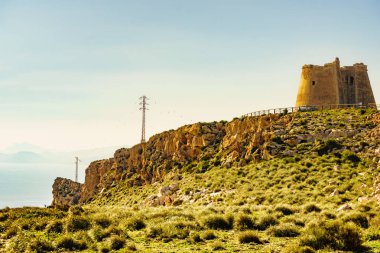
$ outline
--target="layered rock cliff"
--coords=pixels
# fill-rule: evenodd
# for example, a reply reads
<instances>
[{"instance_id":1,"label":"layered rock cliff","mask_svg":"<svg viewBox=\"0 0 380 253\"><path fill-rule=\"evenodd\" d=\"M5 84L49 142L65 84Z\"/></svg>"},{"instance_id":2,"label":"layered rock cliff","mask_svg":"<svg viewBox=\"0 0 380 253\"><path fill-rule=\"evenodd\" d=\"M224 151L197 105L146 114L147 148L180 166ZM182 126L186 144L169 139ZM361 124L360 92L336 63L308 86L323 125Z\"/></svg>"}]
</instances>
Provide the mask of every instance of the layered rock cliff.
<instances>
[{"instance_id":1,"label":"layered rock cliff","mask_svg":"<svg viewBox=\"0 0 380 253\"><path fill-rule=\"evenodd\" d=\"M380 136L378 123L380 118L379 113L361 113L357 110L341 110L333 115L330 111L320 112L302 112L285 115L268 115L257 117L248 117L236 119L229 122L198 123L184 126L176 130L168 131L152 136L146 144L139 144L129 149L123 148L116 151L113 158L92 162L86 170L85 183L79 187L71 182L60 179L53 185L53 204L58 205L89 202L93 197L122 182L130 186L139 186L161 181L167 173L183 171L200 164L200 169L206 169L210 166L223 166L228 168L233 165L243 165L280 156L290 156L323 150L324 140L335 139L340 143L338 148L348 149L359 154L376 157L375 154L380 146L379 142ZM69 200L66 188L71 187L75 188L69 194L73 198ZM365 144L359 144L363 138L365 138Z\"/></svg>"}]
</instances>

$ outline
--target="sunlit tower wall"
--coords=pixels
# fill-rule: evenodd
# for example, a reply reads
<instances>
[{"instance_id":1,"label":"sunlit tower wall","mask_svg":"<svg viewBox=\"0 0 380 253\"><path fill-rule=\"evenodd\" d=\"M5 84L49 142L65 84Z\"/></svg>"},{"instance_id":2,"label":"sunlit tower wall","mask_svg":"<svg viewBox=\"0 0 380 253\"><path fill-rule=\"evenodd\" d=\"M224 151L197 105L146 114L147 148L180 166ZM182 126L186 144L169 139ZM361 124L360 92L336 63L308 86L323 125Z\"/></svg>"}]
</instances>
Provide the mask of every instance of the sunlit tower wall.
<instances>
[{"instance_id":1,"label":"sunlit tower wall","mask_svg":"<svg viewBox=\"0 0 380 253\"><path fill-rule=\"evenodd\" d=\"M340 63L339 58L336 58L334 62L325 64L324 66L310 65L304 65L302 68L301 78L298 91L296 103L296 107L301 106L317 106L343 104L363 104L361 105L375 104L375 101L368 75L367 66L362 63L357 63L351 66L340 67Z\"/></svg>"}]
</instances>

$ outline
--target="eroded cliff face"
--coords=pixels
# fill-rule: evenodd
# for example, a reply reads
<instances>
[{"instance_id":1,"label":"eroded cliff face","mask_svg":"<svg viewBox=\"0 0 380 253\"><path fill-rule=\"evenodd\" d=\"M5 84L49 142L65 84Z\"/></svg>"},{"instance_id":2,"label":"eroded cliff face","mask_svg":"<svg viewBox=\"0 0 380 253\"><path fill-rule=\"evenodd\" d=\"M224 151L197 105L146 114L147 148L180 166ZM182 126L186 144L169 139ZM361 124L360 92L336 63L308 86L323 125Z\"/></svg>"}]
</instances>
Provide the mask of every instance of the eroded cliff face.
<instances>
[{"instance_id":1,"label":"eroded cliff face","mask_svg":"<svg viewBox=\"0 0 380 253\"><path fill-rule=\"evenodd\" d=\"M269 115L257 117L247 117L227 122L199 123L184 126L176 130L168 131L152 136L146 144L139 144L131 148L123 148L116 151L113 158L93 162L86 170L85 183L80 187L69 180L67 182L57 179L53 186L54 204L58 205L72 203L85 203L91 201L92 197L107 190L122 181L129 186L150 184L161 181L168 172L180 172L191 164L201 163L213 159L219 165L229 168L232 164L243 165L249 162L269 159L275 156L292 156L296 153L307 152L299 147L306 143L315 143L321 140L332 139L346 140L348 146L364 137L369 141L368 146L358 147L352 145L352 151L359 153L374 153L379 144L379 114L375 114L368 119L374 126L360 122L360 115L343 115L337 118L343 122L333 122L327 123L315 118L312 113L296 113L285 115ZM68 197L71 193L75 193L72 199ZM346 125L348 121L352 121L352 125ZM73 190L61 190L73 187Z\"/></svg>"},{"instance_id":2,"label":"eroded cliff face","mask_svg":"<svg viewBox=\"0 0 380 253\"><path fill-rule=\"evenodd\" d=\"M68 206L78 204L80 199L82 185L69 179L61 178L59 177L55 179L53 186L53 200L52 205L55 206Z\"/></svg>"}]
</instances>

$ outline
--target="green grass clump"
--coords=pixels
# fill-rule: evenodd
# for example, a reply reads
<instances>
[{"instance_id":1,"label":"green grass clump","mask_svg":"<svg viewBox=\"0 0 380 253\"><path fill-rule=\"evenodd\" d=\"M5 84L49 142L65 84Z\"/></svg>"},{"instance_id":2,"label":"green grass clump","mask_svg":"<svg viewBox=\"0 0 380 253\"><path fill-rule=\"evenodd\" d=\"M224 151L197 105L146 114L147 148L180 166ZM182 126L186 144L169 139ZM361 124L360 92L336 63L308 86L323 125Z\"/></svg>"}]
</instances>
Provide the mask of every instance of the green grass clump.
<instances>
[{"instance_id":1,"label":"green grass clump","mask_svg":"<svg viewBox=\"0 0 380 253\"><path fill-rule=\"evenodd\" d=\"M343 221L347 222L351 222L350 221L363 228L368 228L369 226L369 222L366 214L364 214L359 212L356 212L349 214L343 218Z\"/></svg>"},{"instance_id":2,"label":"green grass clump","mask_svg":"<svg viewBox=\"0 0 380 253\"><path fill-rule=\"evenodd\" d=\"M118 250L124 247L126 243L126 239L121 237L117 235L114 235L110 237L110 240L109 245L112 250Z\"/></svg>"},{"instance_id":3,"label":"green grass clump","mask_svg":"<svg viewBox=\"0 0 380 253\"><path fill-rule=\"evenodd\" d=\"M112 225L111 226L105 229L99 226L94 227L89 233L91 237L95 240L100 242L101 241L106 238L110 237L111 235L115 235L126 236L126 234L121 230Z\"/></svg>"},{"instance_id":4,"label":"green grass clump","mask_svg":"<svg viewBox=\"0 0 380 253\"><path fill-rule=\"evenodd\" d=\"M72 215L80 215L85 212L82 206L76 205L72 206L69 209L69 213Z\"/></svg>"},{"instance_id":5,"label":"green grass clump","mask_svg":"<svg viewBox=\"0 0 380 253\"><path fill-rule=\"evenodd\" d=\"M82 230L86 230L90 229L91 225L91 224L90 220L86 217L78 216L70 216L67 221L66 224L66 230L69 232L74 232Z\"/></svg>"},{"instance_id":6,"label":"green grass clump","mask_svg":"<svg viewBox=\"0 0 380 253\"><path fill-rule=\"evenodd\" d=\"M46 230L49 233L62 233L64 229L64 225L62 221L58 220L55 220L51 222L47 225Z\"/></svg>"},{"instance_id":7,"label":"green grass clump","mask_svg":"<svg viewBox=\"0 0 380 253\"><path fill-rule=\"evenodd\" d=\"M238 230L245 230L254 229L255 225L255 223L251 216L249 215L243 214L239 216L238 216L234 223L234 228Z\"/></svg>"},{"instance_id":8,"label":"green grass clump","mask_svg":"<svg viewBox=\"0 0 380 253\"><path fill-rule=\"evenodd\" d=\"M138 218L134 217L128 220L126 225L128 229L133 230L140 230L145 228L146 226L146 225L142 218Z\"/></svg>"},{"instance_id":9,"label":"green grass clump","mask_svg":"<svg viewBox=\"0 0 380 253\"><path fill-rule=\"evenodd\" d=\"M219 242L214 242L212 245L212 251L225 250L224 245L223 243Z\"/></svg>"},{"instance_id":10,"label":"green grass clump","mask_svg":"<svg viewBox=\"0 0 380 253\"><path fill-rule=\"evenodd\" d=\"M149 227L146 235L149 238L158 238L163 234L163 230L161 226L151 226L153 227Z\"/></svg>"},{"instance_id":11,"label":"green grass clump","mask_svg":"<svg viewBox=\"0 0 380 253\"><path fill-rule=\"evenodd\" d=\"M32 240L29 245L31 251L34 252L38 252L36 253L43 252L50 252L54 250L54 247L52 243L46 239L41 238L37 238Z\"/></svg>"},{"instance_id":12,"label":"green grass clump","mask_svg":"<svg viewBox=\"0 0 380 253\"><path fill-rule=\"evenodd\" d=\"M257 232L253 231L243 231L245 232L241 232L238 236L238 239L239 243L249 243L262 244L262 242Z\"/></svg>"},{"instance_id":13,"label":"green grass clump","mask_svg":"<svg viewBox=\"0 0 380 253\"><path fill-rule=\"evenodd\" d=\"M10 227L6 230L6 231L4 235L4 239L5 238L9 239L17 235L19 231L19 228L16 226L12 226Z\"/></svg>"},{"instance_id":14,"label":"green grass clump","mask_svg":"<svg viewBox=\"0 0 380 253\"><path fill-rule=\"evenodd\" d=\"M350 161L354 163L357 163L361 161L361 159L356 153L346 150L342 152L342 160L346 161Z\"/></svg>"},{"instance_id":15,"label":"green grass clump","mask_svg":"<svg viewBox=\"0 0 380 253\"><path fill-rule=\"evenodd\" d=\"M306 213L317 212L321 212L321 208L319 208L316 204L312 203L308 204L304 207L304 209Z\"/></svg>"},{"instance_id":16,"label":"green grass clump","mask_svg":"<svg viewBox=\"0 0 380 253\"><path fill-rule=\"evenodd\" d=\"M112 220L106 216L105 215L101 215L99 216L95 216L93 220L95 224L101 226L102 228L106 228L110 226L112 224Z\"/></svg>"},{"instance_id":17,"label":"green grass clump","mask_svg":"<svg viewBox=\"0 0 380 253\"><path fill-rule=\"evenodd\" d=\"M269 214L267 214L262 216L257 220L259 221L255 224L255 228L262 231L265 230L271 226L277 225L279 222L277 218L273 215Z\"/></svg>"},{"instance_id":18,"label":"green grass clump","mask_svg":"<svg viewBox=\"0 0 380 253\"><path fill-rule=\"evenodd\" d=\"M233 228L233 220L224 217L220 215L210 215L203 220L203 225L208 228L210 229L214 229L219 230L217 229L224 230L229 230Z\"/></svg>"},{"instance_id":19,"label":"green grass clump","mask_svg":"<svg viewBox=\"0 0 380 253\"><path fill-rule=\"evenodd\" d=\"M2 214L0 212L0 222L4 222L5 221L9 218L9 214L6 213Z\"/></svg>"},{"instance_id":20,"label":"green grass clump","mask_svg":"<svg viewBox=\"0 0 380 253\"><path fill-rule=\"evenodd\" d=\"M333 151L333 150L342 148L342 146L337 140L333 139L328 139L324 141L323 141L317 146L316 150L320 156L325 155Z\"/></svg>"},{"instance_id":21,"label":"green grass clump","mask_svg":"<svg viewBox=\"0 0 380 253\"><path fill-rule=\"evenodd\" d=\"M215 231L209 230L207 230L202 234L201 239L206 240L212 240L217 238L217 237L214 232Z\"/></svg>"},{"instance_id":22,"label":"green grass clump","mask_svg":"<svg viewBox=\"0 0 380 253\"><path fill-rule=\"evenodd\" d=\"M316 251L312 248L308 246L302 246L295 244L290 244L283 249L282 253L315 253Z\"/></svg>"},{"instance_id":23,"label":"green grass clump","mask_svg":"<svg viewBox=\"0 0 380 253\"><path fill-rule=\"evenodd\" d=\"M380 227L376 227L378 228L372 228L368 229L365 233L365 240L368 241L373 241L380 240Z\"/></svg>"},{"instance_id":24,"label":"green grass clump","mask_svg":"<svg viewBox=\"0 0 380 253\"><path fill-rule=\"evenodd\" d=\"M203 241L199 233L195 232L195 233L190 234L190 238L191 242L196 243L202 242Z\"/></svg>"},{"instance_id":25,"label":"green grass clump","mask_svg":"<svg viewBox=\"0 0 380 253\"><path fill-rule=\"evenodd\" d=\"M81 241L73 239L71 236L64 236L58 239L57 246L58 249L77 250L83 250L87 248L87 245L85 241Z\"/></svg>"},{"instance_id":26,"label":"green grass clump","mask_svg":"<svg viewBox=\"0 0 380 253\"><path fill-rule=\"evenodd\" d=\"M290 207L287 205L280 205L276 207L275 210L276 211L280 212L284 215L289 215L294 214L294 210Z\"/></svg>"},{"instance_id":27,"label":"green grass clump","mask_svg":"<svg viewBox=\"0 0 380 253\"><path fill-rule=\"evenodd\" d=\"M330 221L311 225L307 230L305 237L301 239L301 245L305 246L309 246L315 249L321 249L325 248L330 247L335 250L349 250L353 251L361 249L363 241L362 240L362 234L360 228L353 223L345 223L339 220L335 221Z\"/></svg>"},{"instance_id":28,"label":"green grass clump","mask_svg":"<svg viewBox=\"0 0 380 253\"><path fill-rule=\"evenodd\" d=\"M276 237L298 237L296 236L300 235L300 231L298 227L292 224L286 223L284 224L280 224L276 226L270 228L269 233L270 234Z\"/></svg>"}]
</instances>

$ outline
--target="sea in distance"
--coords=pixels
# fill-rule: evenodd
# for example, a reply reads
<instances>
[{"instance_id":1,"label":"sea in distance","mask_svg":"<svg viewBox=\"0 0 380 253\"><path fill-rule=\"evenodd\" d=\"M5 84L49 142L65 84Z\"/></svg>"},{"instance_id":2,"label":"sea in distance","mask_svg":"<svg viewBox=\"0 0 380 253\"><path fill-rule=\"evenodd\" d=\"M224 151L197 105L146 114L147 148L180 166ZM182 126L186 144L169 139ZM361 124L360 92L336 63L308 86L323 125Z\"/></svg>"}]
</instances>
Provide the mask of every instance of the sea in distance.
<instances>
[{"instance_id":1,"label":"sea in distance","mask_svg":"<svg viewBox=\"0 0 380 253\"><path fill-rule=\"evenodd\" d=\"M74 163L53 164L45 163L0 163L0 208L9 207L35 206L42 207L50 205L52 201L52 186L55 178L57 177L74 178L75 174L75 167ZM80 176L83 180L83 171L80 171L81 175Z\"/></svg>"}]
</instances>

